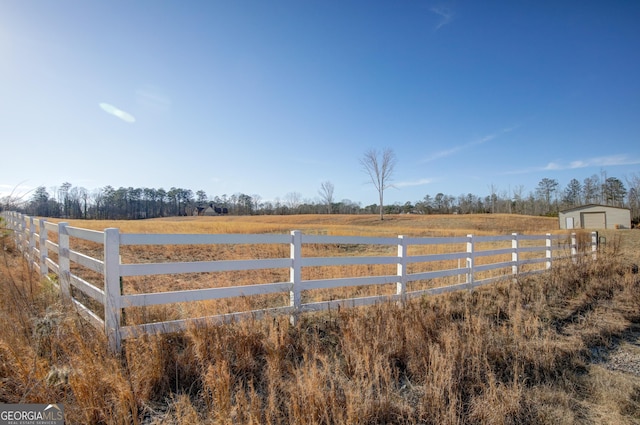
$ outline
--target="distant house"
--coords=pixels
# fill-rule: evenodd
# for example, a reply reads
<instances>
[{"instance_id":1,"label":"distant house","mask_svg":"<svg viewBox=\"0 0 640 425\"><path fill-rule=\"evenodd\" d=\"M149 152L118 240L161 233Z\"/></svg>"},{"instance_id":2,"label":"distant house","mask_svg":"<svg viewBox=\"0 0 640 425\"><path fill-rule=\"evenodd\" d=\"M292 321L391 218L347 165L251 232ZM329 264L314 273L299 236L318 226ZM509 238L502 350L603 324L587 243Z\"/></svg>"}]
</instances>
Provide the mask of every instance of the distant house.
<instances>
[{"instance_id":1,"label":"distant house","mask_svg":"<svg viewBox=\"0 0 640 425\"><path fill-rule=\"evenodd\" d=\"M559 213L559 221L560 229L631 229L631 216L630 209L603 205L588 204L561 211Z\"/></svg>"},{"instance_id":2,"label":"distant house","mask_svg":"<svg viewBox=\"0 0 640 425\"><path fill-rule=\"evenodd\" d=\"M214 207L211 205L209 206L207 206L203 211L201 215L208 216L212 216L217 215L217 214Z\"/></svg>"},{"instance_id":3,"label":"distant house","mask_svg":"<svg viewBox=\"0 0 640 425\"><path fill-rule=\"evenodd\" d=\"M213 203L208 204L210 205L204 205L198 206L194 212L194 215L203 216L213 216L225 214L228 214L228 209L226 208L215 207Z\"/></svg>"}]
</instances>

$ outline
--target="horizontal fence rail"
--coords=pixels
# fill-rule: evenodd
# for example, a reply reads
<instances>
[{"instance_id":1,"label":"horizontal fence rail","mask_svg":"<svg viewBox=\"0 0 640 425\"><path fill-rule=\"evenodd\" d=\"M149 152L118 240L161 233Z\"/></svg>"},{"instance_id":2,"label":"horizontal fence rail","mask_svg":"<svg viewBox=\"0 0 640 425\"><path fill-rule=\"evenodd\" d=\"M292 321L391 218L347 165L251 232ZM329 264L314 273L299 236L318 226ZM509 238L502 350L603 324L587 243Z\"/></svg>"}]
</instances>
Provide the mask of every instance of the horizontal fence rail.
<instances>
[{"instance_id":1,"label":"horizontal fence rail","mask_svg":"<svg viewBox=\"0 0 640 425\"><path fill-rule=\"evenodd\" d=\"M54 223L13 212L2 212L7 228L12 231L17 246L28 260L30 265L59 286L63 298L69 300L88 321L106 333L112 350L119 351L123 340L147 333L161 333L181 331L191 324L227 322L274 314L288 314L294 322L300 313L366 305L474 288L501 280L549 270L555 260L568 259L575 261L585 253L596 259L597 235L594 231L585 247L580 247L575 233L567 234L482 236L470 235L463 237L376 237L307 235L295 230L287 234L123 234L116 228L95 231L70 226L66 223ZM148 263L121 263L120 247L158 245L199 245L208 246L220 245L259 244L288 246L289 257L284 258ZM124 277L258 270L289 269L289 280L277 282L146 293L125 294L122 286ZM288 305L222 314L128 325L123 321L127 309L171 304L288 293ZM395 290L388 294L305 302L302 296L303 291L394 284ZM395 273L334 278L302 279L303 269L355 265L395 267ZM384 251L385 255L311 257L302 255L303 245L375 246ZM70 248L70 238L99 244L101 255L97 258ZM82 267L99 276L98 282L73 274L71 264ZM429 265L439 266L440 262L457 263L457 267L445 269L429 269ZM445 285L433 287L418 286L439 279L450 279ZM440 250L446 246L453 252L419 253L430 246ZM88 300L101 306L100 311L90 307Z\"/></svg>"}]
</instances>

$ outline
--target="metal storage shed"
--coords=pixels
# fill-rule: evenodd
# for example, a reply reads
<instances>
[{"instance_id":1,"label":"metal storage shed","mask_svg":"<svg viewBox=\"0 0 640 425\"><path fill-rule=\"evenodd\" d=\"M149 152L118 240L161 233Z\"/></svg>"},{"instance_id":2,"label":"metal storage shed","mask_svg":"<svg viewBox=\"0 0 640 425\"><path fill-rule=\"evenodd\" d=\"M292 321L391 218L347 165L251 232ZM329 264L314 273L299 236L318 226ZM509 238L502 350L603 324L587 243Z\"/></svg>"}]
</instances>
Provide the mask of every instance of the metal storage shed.
<instances>
[{"instance_id":1,"label":"metal storage shed","mask_svg":"<svg viewBox=\"0 0 640 425\"><path fill-rule=\"evenodd\" d=\"M630 209L603 205L589 204L576 207L559 212L559 221L560 229L574 229L578 228L589 229L631 229L631 216Z\"/></svg>"}]
</instances>

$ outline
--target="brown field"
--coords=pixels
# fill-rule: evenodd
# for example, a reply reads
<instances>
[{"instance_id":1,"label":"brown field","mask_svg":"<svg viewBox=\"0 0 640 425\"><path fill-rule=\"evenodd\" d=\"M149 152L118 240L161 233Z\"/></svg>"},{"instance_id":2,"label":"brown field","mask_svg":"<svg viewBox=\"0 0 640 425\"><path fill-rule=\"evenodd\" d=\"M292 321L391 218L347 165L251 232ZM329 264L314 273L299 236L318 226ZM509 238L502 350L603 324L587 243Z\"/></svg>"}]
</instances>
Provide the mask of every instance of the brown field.
<instances>
[{"instance_id":1,"label":"brown field","mask_svg":"<svg viewBox=\"0 0 640 425\"><path fill-rule=\"evenodd\" d=\"M559 232L557 218L501 214L486 215L387 215L382 222L376 215L328 215L250 216L184 217L177 217L131 221L68 220L69 225L96 230L102 230L107 227L118 227L125 233L287 233L293 230L300 230L310 234L388 236L406 235L411 236L457 236L471 233L481 235L494 234Z\"/></svg>"},{"instance_id":2,"label":"brown field","mask_svg":"<svg viewBox=\"0 0 640 425\"><path fill-rule=\"evenodd\" d=\"M550 273L477 290L423 298L402 305L388 304L305 316L293 327L286 317L193 329L182 334L140 338L126 342L122 356L109 355L104 336L87 325L69 306L61 304L58 293L30 270L11 244L10 238L4 238L0 274L3 296L0 301L0 402L63 403L67 423L154 423L193 424L197 423L360 424L395 423L419 424L640 424L640 372L637 345L640 316L640 278L631 272L630 262L638 259L640 231L607 231L605 249L597 261L559 267ZM130 233L286 233L295 228L310 233L338 235L437 236L557 232L557 219L501 215L475 216L389 216L383 223L372 216L287 216L184 218L123 222L74 221L70 225L101 230L113 226ZM124 251L123 257L147 255L147 260L215 257L238 258L249 255L281 255L222 245L220 251L203 253L200 247ZM164 281L130 281L130 290L194 285L186 275ZM174 316L175 311L139 313L148 316ZM258 276L238 276L237 281L255 280Z\"/></svg>"}]
</instances>

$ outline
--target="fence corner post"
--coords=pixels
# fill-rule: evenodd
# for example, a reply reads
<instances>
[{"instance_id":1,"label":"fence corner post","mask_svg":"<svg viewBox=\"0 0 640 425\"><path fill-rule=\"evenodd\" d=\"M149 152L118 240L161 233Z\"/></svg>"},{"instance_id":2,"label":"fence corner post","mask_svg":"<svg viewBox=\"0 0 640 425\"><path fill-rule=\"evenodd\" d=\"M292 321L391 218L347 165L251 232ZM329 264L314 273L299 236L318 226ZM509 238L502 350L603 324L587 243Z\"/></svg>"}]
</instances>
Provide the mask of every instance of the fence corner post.
<instances>
[{"instance_id":1,"label":"fence corner post","mask_svg":"<svg viewBox=\"0 0 640 425\"><path fill-rule=\"evenodd\" d=\"M299 284L301 281L301 270L302 242L301 233L298 229L291 232L290 255L291 262L290 273L290 281L291 285L290 294L290 306L293 307L293 311L290 317L290 323L294 326L296 325L301 304L301 293L299 288Z\"/></svg>"},{"instance_id":2,"label":"fence corner post","mask_svg":"<svg viewBox=\"0 0 640 425\"><path fill-rule=\"evenodd\" d=\"M577 240L576 233L572 231L571 236L571 251L572 263L577 264L578 259L577 257L578 253Z\"/></svg>"},{"instance_id":3,"label":"fence corner post","mask_svg":"<svg viewBox=\"0 0 640 425\"><path fill-rule=\"evenodd\" d=\"M109 228L104 230L104 315L105 319L104 324L110 350L114 353L119 353L121 349L121 335L120 331L121 313L120 270L120 264L119 245L120 247L119 229L115 228Z\"/></svg>"},{"instance_id":4,"label":"fence corner post","mask_svg":"<svg viewBox=\"0 0 640 425\"><path fill-rule=\"evenodd\" d=\"M519 273L519 242L518 233L512 233L512 273L515 278Z\"/></svg>"},{"instance_id":5,"label":"fence corner post","mask_svg":"<svg viewBox=\"0 0 640 425\"><path fill-rule=\"evenodd\" d=\"M403 301L406 294L407 286L407 239L402 235L398 235L398 249L397 256L398 254L397 273L398 279L397 284L396 293Z\"/></svg>"},{"instance_id":6,"label":"fence corner post","mask_svg":"<svg viewBox=\"0 0 640 425\"><path fill-rule=\"evenodd\" d=\"M60 284L61 292L64 299L68 299L71 297L70 286L70 252L69 237L67 229L68 223L64 222L58 223L58 266L59 268L58 273Z\"/></svg>"},{"instance_id":7,"label":"fence corner post","mask_svg":"<svg viewBox=\"0 0 640 425\"><path fill-rule=\"evenodd\" d=\"M467 237L468 241L467 242L467 249L466 266L468 270L467 273L466 282L469 290L473 290L474 276L474 238L473 234L468 234Z\"/></svg>"}]
</instances>

